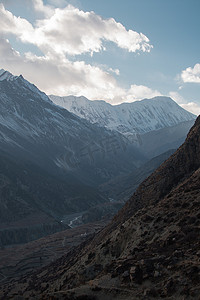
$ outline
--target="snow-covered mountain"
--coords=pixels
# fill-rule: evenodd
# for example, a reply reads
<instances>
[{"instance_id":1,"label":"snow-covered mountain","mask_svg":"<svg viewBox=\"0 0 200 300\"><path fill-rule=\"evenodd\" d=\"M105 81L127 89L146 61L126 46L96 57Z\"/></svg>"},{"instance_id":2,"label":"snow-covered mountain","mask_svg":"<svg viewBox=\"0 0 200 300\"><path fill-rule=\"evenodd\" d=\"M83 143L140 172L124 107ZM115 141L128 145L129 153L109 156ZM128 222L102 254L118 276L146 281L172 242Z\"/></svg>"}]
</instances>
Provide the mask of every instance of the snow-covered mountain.
<instances>
[{"instance_id":1,"label":"snow-covered mountain","mask_svg":"<svg viewBox=\"0 0 200 300\"><path fill-rule=\"evenodd\" d=\"M8 72L1 70L0 93L0 148L25 157L30 160L36 161L53 169L57 166L58 168L74 174L78 174L79 178L95 180L105 180L114 174L123 172L126 168L131 169L134 165L138 165L143 158L134 148L134 147L123 135L92 124L86 120L80 118L53 103L49 98L21 76L14 76Z\"/></svg>"},{"instance_id":2,"label":"snow-covered mountain","mask_svg":"<svg viewBox=\"0 0 200 300\"><path fill-rule=\"evenodd\" d=\"M75 96L60 97L51 95L50 98L53 102L80 117L86 119L92 123L108 129L116 131L122 134L132 142L146 157L151 158L169 150L178 148L184 141L189 130L194 123L196 116L180 107L178 104L168 97L157 97L150 99L145 99L141 101L137 101L132 103L125 103L115 106L101 100L91 101L84 97L73 97Z\"/></svg>"},{"instance_id":3,"label":"snow-covered mountain","mask_svg":"<svg viewBox=\"0 0 200 300\"><path fill-rule=\"evenodd\" d=\"M73 97L75 96L60 97L51 95L50 98L53 102L65 108L71 112L79 116L88 120L92 123L96 123L112 130L116 130L128 136L135 134L143 134L152 131L162 129L162 128L174 126L183 122L195 120L196 116L185 110L170 98L161 96L150 99L145 99L141 101L137 101L132 103L125 103L118 105L111 105L103 101L91 101L84 97Z\"/></svg>"},{"instance_id":4,"label":"snow-covered mountain","mask_svg":"<svg viewBox=\"0 0 200 300\"><path fill-rule=\"evenodd\" d=\"M131 142L121 134L93 124L71 113L65 109L56 105L43 93L21 76L14 76L8 72L1 70L0 79L0 231L10 226L16 229L15 233L8 231L6 237L6 243L11 243L9 238L13 234L17 235L15 242L22 241L24 228L29 228L30 238L34 236L38 237L48 233L63 229L55 220L61 219L63 215L86 211L91 208L109 202L108 198L98 190L98 186L116 176L126 174L144 162L145 158Z\"/></svg>"}]
</instances>

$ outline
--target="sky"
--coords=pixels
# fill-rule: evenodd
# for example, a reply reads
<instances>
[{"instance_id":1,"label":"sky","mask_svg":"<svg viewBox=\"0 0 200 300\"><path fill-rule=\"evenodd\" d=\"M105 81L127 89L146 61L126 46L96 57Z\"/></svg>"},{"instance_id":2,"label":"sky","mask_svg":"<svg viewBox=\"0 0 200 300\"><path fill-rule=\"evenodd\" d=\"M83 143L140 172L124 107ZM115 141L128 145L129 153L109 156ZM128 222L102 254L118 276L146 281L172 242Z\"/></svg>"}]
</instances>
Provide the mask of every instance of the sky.
<instances>
[{"instance_id":1,"label":"sky","mask_svg":"<svg viewBox=\"0 0 200 300\"><path fill-rule=\"evenodd\" d=\"M104 100L112 104L118 104L124 102L131 102L160 95L169 96L184 108L196 114L200 114L200 20L199 16L200 8L200 0L194 0L96 0L0 0L0 67L16 75L22 75L45 93L62 96L73 95L78 96L82 95L92 100Z\"/></svg>"}]
</instances>

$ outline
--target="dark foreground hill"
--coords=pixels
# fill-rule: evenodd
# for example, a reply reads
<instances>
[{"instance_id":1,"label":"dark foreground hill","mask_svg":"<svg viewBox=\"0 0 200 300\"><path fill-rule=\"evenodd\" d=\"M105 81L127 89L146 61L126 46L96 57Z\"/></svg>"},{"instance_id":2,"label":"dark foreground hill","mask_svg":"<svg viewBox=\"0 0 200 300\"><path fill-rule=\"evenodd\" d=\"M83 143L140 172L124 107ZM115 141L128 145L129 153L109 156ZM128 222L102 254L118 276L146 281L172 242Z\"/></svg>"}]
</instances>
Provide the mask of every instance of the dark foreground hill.
<instances>
[{"instance_id":1,"label":"dark foreground hill","mask_svg":"<svg viewBox=\"0 0 200 300\"><path fill-rule=\"evenodd\" d=\"M185 142L174 154L140 185L136 192L109 225L88 242L80 246L73 252L63 257L29 277L20 280L2 288L2 296L6 299L12 298L21 299L94 299L98 300L115 299L149 299L153 297L157 299L199 299L200 291L200 166L200 116L189 133ZM21 294L21 298L17 297Z\"/></svg>"}]
</instances>

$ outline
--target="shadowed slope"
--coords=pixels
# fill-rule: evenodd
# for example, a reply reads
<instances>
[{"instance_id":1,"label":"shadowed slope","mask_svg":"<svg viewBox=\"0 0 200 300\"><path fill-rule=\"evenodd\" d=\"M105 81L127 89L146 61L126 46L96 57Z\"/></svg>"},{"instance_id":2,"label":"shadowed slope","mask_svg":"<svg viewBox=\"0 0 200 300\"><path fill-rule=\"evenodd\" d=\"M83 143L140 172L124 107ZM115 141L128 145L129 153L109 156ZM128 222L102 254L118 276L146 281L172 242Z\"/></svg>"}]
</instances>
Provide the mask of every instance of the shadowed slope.
<instances>
[{"instance_id":1,"label":"shadowed slope","mask_svg":"<svg viewBox=\"0 0 200 300\"><path fill-rule=\"evenodd\" d=\"M25 297L32 295L45 299L49 299L50 295L55 299L148 299L152 297L171 299L181 299L185 297L189 299L198 299L200 292L200 270L199 266L200 250L200 185L200 117L190 131L185 142L175 153L141 184L135 193L124 207L106 228L99 233L88 243L79 247L66 257L63 257L48 267L35 274L29 279L10 286L10 291L6 296L22 290Z\"/></svg>"}]
</instances>

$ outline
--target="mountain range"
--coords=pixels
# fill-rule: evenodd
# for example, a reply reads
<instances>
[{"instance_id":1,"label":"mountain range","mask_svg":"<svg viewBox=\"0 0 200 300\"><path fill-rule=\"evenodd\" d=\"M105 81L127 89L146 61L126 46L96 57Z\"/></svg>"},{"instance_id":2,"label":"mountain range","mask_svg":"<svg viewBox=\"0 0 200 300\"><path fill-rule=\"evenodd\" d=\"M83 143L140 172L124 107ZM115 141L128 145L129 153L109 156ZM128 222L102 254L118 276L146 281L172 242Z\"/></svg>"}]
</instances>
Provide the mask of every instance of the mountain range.
<instances>
[{"instance_id":1,"label":"mountain range","mask_svg":"<svg viewBox=\"0 0 200 300\"><path fill-rule=\"evenodd\" d=\"M46 234L66 228L60 222L64 216L89 210L97 206L101 207L110 203L110 196L102 187L111 181L116 181L130 175L130 182L132 182L133 174L139 174L139 170L152 157L178 147L183 142L190 127L194 122L195 116L179 107L174 101L168 98L158 98L117 106L112 106L102 101L90 101L84 98L75 98L78 111L83 110L82 99L86 102L84 113L89 117L84 118L56 104L49 97L21 76L15 76L4 70L0 70L0 162L1 166L0 205L0 240L1 244L24 242ZM137 136L138 142L134 142L130 135ZM123 190L118 190L118 194L123 193L124 185L119 185ZM140 179L150 174L148 170ZM78 100L80 100L80 107L78 108ZM136 186L141 182L136 180Z\"/></svg>"},{"instance_id":2,"label":"mountain range","mask_svg":"<svg viewBox=\"0 0 200 300\"><path fill-rule=\"evenodd\" d=\"M125 136L136 146L146 154L149 158L159 154L172 148L176 148L178 144L184 141L185 137L185 131L189 130L193 124L196 116L183 109L175 102L171 98L161 96L150 99L146 99L129 103L124 103L117 105L112 105L102 100L96 101L91 101L84 97L77 97L73 96L61 97L50 95L50 99L56 104L67 109L69 111L80 117L89 121L93 124L98 124L99 126L107 128L113 131L117 131ZM149 133L151 139L155 140L150 144L157 145L151 149L146 150L147 146L149 144ZM164 140L160 141L164 136ZM169 149L169 144L171 144Z\"/></svg>"},{"instance_id":3,"label":"mountain range","mask_svg":"<svg viewBox=\"0 0 200 300\"><path fill-rule=\"evenodd\" d=\"M51 264L29 276L24 276L20 279L4 286L2 290L2 296L8 298L21 293L24 297L38 299L57 299L76 300L80 299L95 300L110 300L149 299L153 298L160 299L199 299L200 289L200 274L199 261L200 237L199 233L200 199L200 118L199 116L191 129L184 144L144 181L140 185L126 204L105 228L88 240Z\"/></svg>"},{"instance_id":4,"label":"mountain range","mask_svg":"<svg viewBox=\"0 0 200 300\"><path fill-rule=\"evenodd\" d=\"M79 177L86 181L93 180L95 175L94 168L96 172L96 179L101 181L115 173L123 172L126 168L131 169L134 165L138 165L144 158L124 136L117 132L113 133L105 128L93 125L87 121L80 118L53 103L47 96L27 81L21 76L15 77L8 73L7 78L4 72L0 78L5 79L0 81L0 98L1 102L0 123L1 129L0 133L1 147L3 150L7 150L12 154L22 155L31 161L38 162L40 166L45 164L48 159L48 168L54 168L63 169L70 173L76 174L76 170L79 169ZM117 163L113 164L113 155L116 159L120 154L120 162L117 158ZM130 159L127 164L127 154Z\"/></svg>"},{"instance_id":5,"label":"mountain range","mask_svg":"<svg viewBox=\"0 0 200 300\"><path fill-rule=\"evenodd\" d=\"M162 129L162 128L174 126L182 122L194 120L195 116L182 108L170 98L161 96L143 100L130 103L124 103L117 105L112 105L102 100L97 100L91 101L84 97L77 97L73 96L61 97L50 95L49 98L56 104L65 108L69 111L89 121L94 124L96 123L101 126L109 129L118 131L128 136L131 134L143 134L152 131Z\"/></svg>"},{"instance_id":6,"label":"mountain range","mask_svg":"<svg viewBox=\"0 0 200 300\"><path fill-rule=\"evenodd\" d=\"M4 244L12 241L17 242L27 241L28 237L24 233L24 229L31 240L39 236L40 228L43 235L52 231L64 229L60 221L64 215L84 211L98 204L109 202L106 198L98 189L98 185L118 175L123 175L141 165L146 158L135 147L128 139L118 132L113 132L105 128L100 127L78 117L64 109L56 105L43 93L21 76L14 76L8 72L1 69L0 74L0 161L1 165L0 212L0 242ZM50 225L48 230L43 230L43 224Z\"/></svg>"}]
</instances>

